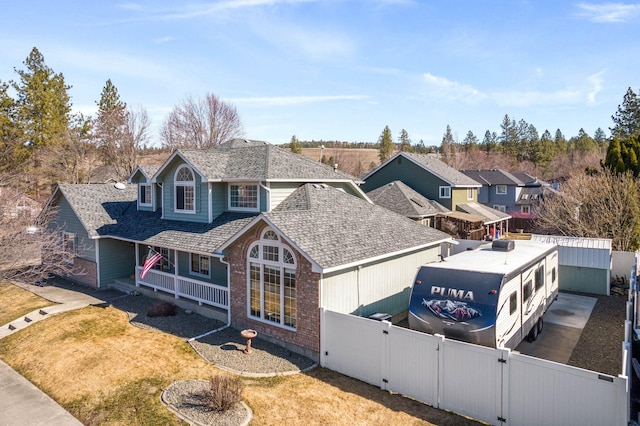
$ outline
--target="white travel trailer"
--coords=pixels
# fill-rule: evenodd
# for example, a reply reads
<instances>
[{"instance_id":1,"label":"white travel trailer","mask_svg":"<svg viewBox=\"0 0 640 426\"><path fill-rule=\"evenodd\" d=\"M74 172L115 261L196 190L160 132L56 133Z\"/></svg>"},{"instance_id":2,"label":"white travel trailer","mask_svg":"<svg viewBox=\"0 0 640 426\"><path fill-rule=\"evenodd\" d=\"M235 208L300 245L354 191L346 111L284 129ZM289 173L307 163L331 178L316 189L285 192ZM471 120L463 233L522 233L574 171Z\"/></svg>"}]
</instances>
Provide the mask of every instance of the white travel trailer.
<instances>
[{"instance_id":1,"label":"white travel trailer","mask_svg":"<svg viewBox=\"0 0 640 426\"><path fill-rule=\"evenodd\" d=\"M490 347L514 348L524 339L535 340L543 328L543 315L558 295L558 252L555 244L518 240L496 240L492 244L451 256L442 261L425 265L419 269L412 290L409 308L409 328Z\"/></svg>"}]
</instances>

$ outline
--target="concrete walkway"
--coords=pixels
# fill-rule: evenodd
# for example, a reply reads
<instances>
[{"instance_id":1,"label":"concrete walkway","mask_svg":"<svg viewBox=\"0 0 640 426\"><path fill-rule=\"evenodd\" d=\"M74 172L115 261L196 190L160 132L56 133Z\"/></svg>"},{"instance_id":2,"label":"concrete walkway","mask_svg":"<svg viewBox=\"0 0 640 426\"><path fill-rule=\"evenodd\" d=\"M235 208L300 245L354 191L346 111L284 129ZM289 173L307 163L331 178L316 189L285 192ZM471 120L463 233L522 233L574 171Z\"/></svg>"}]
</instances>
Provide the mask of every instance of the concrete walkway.
<instances>
[{"instance_id":1,"label":"concrete walkway","mask_svg":"<svg viewBox=\"0 0 640 426\"><path fill-rule=\"evenodd\" d=\"M35 426L39 425L56 426L70 426L82 424L74 417L47 395L19 374L4 362L0 361L0 426ZM50 301L57 304L37 310L0 327L0 339L16 332L34 323L56 314L93 305L105 304L105 300L80 292L53 286L40 287L21 283L12 283ZM104 295L114 296L108 290Z\"/></svg>"}]
</instances>

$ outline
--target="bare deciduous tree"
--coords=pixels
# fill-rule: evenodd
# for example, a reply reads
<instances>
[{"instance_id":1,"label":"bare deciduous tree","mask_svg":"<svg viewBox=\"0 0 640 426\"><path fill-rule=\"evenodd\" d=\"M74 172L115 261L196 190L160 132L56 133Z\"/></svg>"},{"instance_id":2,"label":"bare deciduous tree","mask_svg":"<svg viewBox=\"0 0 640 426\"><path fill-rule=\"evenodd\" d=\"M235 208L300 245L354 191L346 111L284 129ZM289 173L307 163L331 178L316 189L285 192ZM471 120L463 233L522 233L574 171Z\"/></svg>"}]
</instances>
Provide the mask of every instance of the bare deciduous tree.
<instances>
[{"instance_id":1,"label":"bare deciduous tree","mask_svg":"<svg viewBox=\"0 0 640 426\"><path fill-rule=\"evenodd\" d=\"M61 229L47 227L49 220L54 211L50 210L35 219L41 206L37 203L33 205L24 201L29 199L26 195L9 184L7 176L0 176L1 195L0 200L0 251L2 255L0 262L0 278L37 284L45 281L56 275L64 276L69 274L73 266L65 260L62 254L62 237L63 233ZM83 271L73 270L76 274Z\"/></svg>"},{"instance_id":2,"label":"bare deciduous tree","mask_svg":"<svg viewBox=\"0 0 640 426\"><path fill-rule=\"evenodd\" d=\"M640 245L640 209L638 201L638 182L630 173L617 175L605 170L593 175L582 174L572 177L563 184L559 193L552 197L546 197L537 208L538 215L537 226L539 232L577 237L610 238L614 250L627 251L636 250Z\"/></svg>"},{"instance_id":3,"label":"bare deciduous tree","mask_svg":"<svg viewBox=\"0 0 640 426\"><path fill-rule=\"evenodd\" d=\"M213 94L207 94L204 99L194 99L190 96L173 109L163 124L161 131L161 138L164 146L174 149L209 149L228 140L242 136L242 124L237 111L235 107L223 101Z\"/></svg>"},{"instance_id":4,"label":"bare deciduous tree","mask_svg":"<svg viewBox=\"0 0 640 426\"><path fill-rule=\"evenodd\" d=\"M102 125L106 127L111 127L119 129L117 132L113 132L109 138L104 138L100 147L102 157L106 163L112 166L119 179L127 179L133 171L138 166L139 152L145 148L149 138L150 119L145 109L141 107L136 110L127 108L122 118L118 111L114 110L112 116L109 111L102 116ZM109 122L112 118L113 122Z\"/></svg>"}]
</instances>

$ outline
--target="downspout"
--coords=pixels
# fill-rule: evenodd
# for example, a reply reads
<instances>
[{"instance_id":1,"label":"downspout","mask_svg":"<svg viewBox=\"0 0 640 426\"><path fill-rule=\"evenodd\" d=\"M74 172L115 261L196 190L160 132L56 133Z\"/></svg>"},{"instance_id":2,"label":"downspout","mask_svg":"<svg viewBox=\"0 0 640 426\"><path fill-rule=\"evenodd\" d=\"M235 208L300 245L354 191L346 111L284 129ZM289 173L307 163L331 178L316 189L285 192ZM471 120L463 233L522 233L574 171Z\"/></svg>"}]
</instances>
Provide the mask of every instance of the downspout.
<instances>
[{"instance_id":1,"label":"downspout","mask_svg":"<svg viewBox=\"0 0 640 426\"><path fill-rule=\"evenodd\" d=\"M266 186L261 182L259 182L260 187L261 187L266 191L267 195L267 203L266 201L267 207L267 212L270 212L271 210L271 203L270 205L271 199L271 192L270 188Z\"/></svg>"},{"instance_id":2,"label":"downspout","mask_svg":"<svg viewBox=\"0 0 640 426\"><path fill-rule=\"evenodd\" d=\"M224 257L220 257L220 262L226 265L227 269L227 281L229 289L229 305L227 311L228 312L227 317L227 324L223 325L223 326L216 329L211 330L200 335L187 339L187 343L215 333L226 329L230 327L231 323L231 313L230 290L230 279L231 275L230 266L229 262L224 260Z\"/></svg>"}]
</instances>

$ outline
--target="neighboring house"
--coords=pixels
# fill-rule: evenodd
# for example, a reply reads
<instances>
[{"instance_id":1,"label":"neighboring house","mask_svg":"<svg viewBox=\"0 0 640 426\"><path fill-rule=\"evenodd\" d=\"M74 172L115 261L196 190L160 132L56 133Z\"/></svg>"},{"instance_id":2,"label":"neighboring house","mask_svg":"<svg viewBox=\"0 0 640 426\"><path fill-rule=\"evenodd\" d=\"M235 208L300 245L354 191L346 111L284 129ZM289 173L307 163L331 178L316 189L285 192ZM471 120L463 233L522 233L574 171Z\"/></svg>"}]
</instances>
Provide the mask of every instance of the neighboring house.
<instances>
[{"instance_id":1,"label":"neighboring house","mask_svg":"<svg viewBox=\"0 0 640 426\"><path fill-rule=\"evenodd\" d=\"M394 181L373 190L366 194L370 199L374 203L402 215L428 226L435 227L435 219L438 214L446 213L450 210L434 201L430 200L400 181Z\"/></svg>"},{"instance_id":2,"label":"neighboring house","mask_svg":"<svg viewBox=\"0 0 640 426\"><path fill-rule=\"evenodd\" d=\"M486 169L484 170L462 170L461 172L484 185L478 190L478 201L487 206L509 214L511 218L509 225L511 229L532 230L536 216L536 206L545 194L555 192L548 183L540 180L526 173L510 173L500 169Z\"/></svg>"},{"instance_id":3,"label":"neighboring house","mask_svg":"<svg viewBox=\"0 0 640 426\"><path fill-rule=\"evenodd\" d=\"M449 166L432 155L400 152L362 178L365 182L361 187L369 193L392 182L400 181L424 197L437 203L447 208L450 212L438 214L435 224L436 228L444 231L458 238L479 240L507 232L509 215L489 209L478 203L478 189L483 186L472 178Z\"/></svg>"},{"instance_id":4,"label":"neighboring house","mask_svg":"<svg viewBox=\"0 0 640 426\"><path fill-rule=\"evenodd\" d=\"M22 192L8 186L0 186L0 195L1 203L0 216L6 220L11 220L20 218L27 219L36 219L42 208L42 204L32 197Z\"/></svg>"},{"instance_id":5,"label":"neighboring house","mask_svg":"<svg viewBox=\"0 0 640 426\"><path fill-rule=\"evenodd\" d=\"M477 191L482 185L431 155L400 152L363 177L365 183L361 186L366 193L379 187L397 180L401 181L428 199L435 201L454 212L458 203L478 202Z\"/></svg>"},{"instance_id":6,"label":"neighboring house","mask_svg":"<svg viewBox=\"0 0 640 426\"><path fill-rule=\"evenodd\" d=\"M449 236L373 204L349 176L319 163L262 142L234 140L208 151L176 151L156 170L139 167L130 178L131 185L60 185L51 197L48 207L57 207L57 221L51 225L64 227L62 256L77 269L70 278L97 287L116 285L131 290L152 289L182 304L192 301L207 308L205 313L239 329L250 328L257 330L260 336L318 360L320 345L320 308L366 316L378 312L400 315L406 314L411 286L419 265L437 260L441 244L452 240ZM164 256L142 280L140 273L150 248Z\"/></svg>"}]
</instances>

